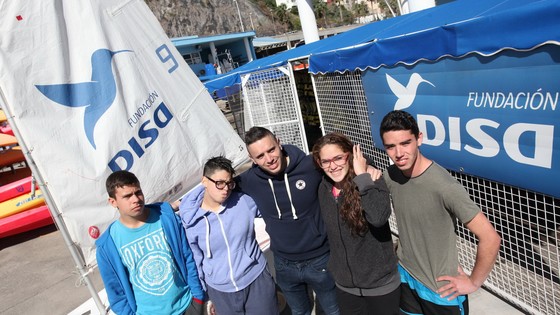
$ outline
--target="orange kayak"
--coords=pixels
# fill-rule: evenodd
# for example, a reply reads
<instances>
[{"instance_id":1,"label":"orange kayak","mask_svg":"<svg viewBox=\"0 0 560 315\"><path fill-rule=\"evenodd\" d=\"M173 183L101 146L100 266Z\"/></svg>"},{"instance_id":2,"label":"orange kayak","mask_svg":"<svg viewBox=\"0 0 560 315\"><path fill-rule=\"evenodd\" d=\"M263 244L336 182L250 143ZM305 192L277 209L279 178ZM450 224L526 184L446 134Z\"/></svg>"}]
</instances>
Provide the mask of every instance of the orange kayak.
<instances>
[{"instance_id":1,"label":"orange kayak","mask_svg":"<svg viewBox=\"0 0 560 315\"><path fill-rule=\"evenodd\" d=\"M25 158L21 149L19 146L18 146L5 150L1 150L0 153L0 167L10 166L10 165L21 162L25 161Z\"/></svg>"},{"instance_id":2,"label":"orange kayak","mask_svg":"<svg viewBox=\"0 0 560 315\"><path fill-rule=\"evenodd\" d=\"M0 147L3 147L12 146L18 143L16 138L12 135L7 134L3 133L0 133Z\"/></svg>"}]
</instances>

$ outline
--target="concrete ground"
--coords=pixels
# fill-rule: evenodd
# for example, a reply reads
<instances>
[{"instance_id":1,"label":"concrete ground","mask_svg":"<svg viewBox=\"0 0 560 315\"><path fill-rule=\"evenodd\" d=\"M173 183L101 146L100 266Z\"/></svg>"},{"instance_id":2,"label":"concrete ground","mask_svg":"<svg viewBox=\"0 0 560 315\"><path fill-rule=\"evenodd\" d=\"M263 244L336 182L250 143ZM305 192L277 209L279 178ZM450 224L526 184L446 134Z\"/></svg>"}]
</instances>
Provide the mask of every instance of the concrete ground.
<instances>
[{"instance_id":1,"label":"concrete ground","mask_svg":"<svg viewBox=\"0 0 560 315\"><path fill-rule=\"evenodd\" d=\"M50 226L16 236L0 239L0 314L13 315L56 314L70 314L75 315L100 314L93 303L88 289L79 283L79 278L73 261L60 233L54 226ZM514 315L523 313L499 299L484 290L480 290L470 296L471 315ZM98 291L104 288L98 272L94 271L91 276L94 287Z\"/></svg>"},{"instance_id":2,"label":"concrete ground","mask_svg":"<svg viewBox=\"0 0 560 315\"><path fill-rule=\"evenodd\" d=\"M53 225L15 236L0 239L0 314L12 315L29 314L66 314L73 310L91 297L87 287L79 285L79 278L75 265L59 231ZM103 286L98 272L93 272L92 277L96 289L101 290Z\"/></svg>"}]
</instances>

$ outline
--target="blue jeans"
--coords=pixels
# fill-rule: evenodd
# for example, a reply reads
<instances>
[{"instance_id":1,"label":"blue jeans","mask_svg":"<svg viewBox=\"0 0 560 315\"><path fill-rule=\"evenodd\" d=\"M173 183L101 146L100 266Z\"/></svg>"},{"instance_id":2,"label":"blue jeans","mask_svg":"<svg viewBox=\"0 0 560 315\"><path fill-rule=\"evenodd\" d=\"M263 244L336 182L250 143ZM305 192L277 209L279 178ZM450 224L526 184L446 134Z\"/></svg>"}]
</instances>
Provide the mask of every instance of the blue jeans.
<instances>
[{"instance_id":1,"label":"blue jeans","mask_svg":"<svg viewBox=\"0 0 560 315\"><path fill-rule=\"evenodd\" d=\"M296 261L288 260L284 258L275 256L274 260L276 272L276 281L285 296L289 306L293 315L307 315L311 314L313 304L309 297L307 290L307 284L311 287L316 294L323 311L328 315L340 315L336 297L336 289L334 280L327 270L327 263L329 259L329 252L323 255L309 260Z\"/></svg>"}]
</instances>

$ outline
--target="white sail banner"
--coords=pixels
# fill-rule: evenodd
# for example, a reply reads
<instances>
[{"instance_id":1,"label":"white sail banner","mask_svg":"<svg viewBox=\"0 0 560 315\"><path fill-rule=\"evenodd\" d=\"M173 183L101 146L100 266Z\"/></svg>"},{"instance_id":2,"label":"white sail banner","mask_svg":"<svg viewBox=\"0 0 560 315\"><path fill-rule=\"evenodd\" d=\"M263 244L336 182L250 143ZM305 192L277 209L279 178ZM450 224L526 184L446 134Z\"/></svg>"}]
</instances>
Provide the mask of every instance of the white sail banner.
<instances>
[{"instance_id":1,"label":"white sail banner","mask_svg":"<svg viewBox=\"0 0 560 315\"><path fill-rule=\"evenodd\" d=\"M203 162L212 156L225 155L239 165L248 159L245 147L202 84L176 50L145 3L140 0L121 1L109 0L76 1L69 0L21 1L0 1L0 88L2 105L10 116L20 144L29 151L28 161L35 164L43 188L50 197L49 207L58 209L73 241L80 248L87 265L95 262L95 231L103 232L119 213L107 204L105 179L114 170L129 170L139 177L147 202L176 200L200 181Z\"/></svg>"}]
</instances>

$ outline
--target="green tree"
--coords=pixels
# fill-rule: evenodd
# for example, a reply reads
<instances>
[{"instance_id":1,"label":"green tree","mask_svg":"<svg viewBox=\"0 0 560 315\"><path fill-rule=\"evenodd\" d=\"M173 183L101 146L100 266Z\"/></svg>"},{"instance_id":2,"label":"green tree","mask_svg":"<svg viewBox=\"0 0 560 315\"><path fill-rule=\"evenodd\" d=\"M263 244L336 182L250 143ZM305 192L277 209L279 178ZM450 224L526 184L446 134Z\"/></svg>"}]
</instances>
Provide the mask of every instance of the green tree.
<instances>
[{"instance_id":1,"label":"green tree","mask_svg":"<svg viewBox=\"0 0 560 315\"><path fill-rule=\"evenodd\" d=\"M276 15L278 21L283 24L287 22L288 20L288 16L287 7L285 4L281 4L279 7L278 5L274 11L275 16Z\"/></svg>"},{"instance_id":2,"label":"green tree","mask_svg":"<svg viewBox=\"0 0 560 315\"><path fill-rule=\"evenodd\" d=\"M343 22L343 24L352 24L354 19L354 16L352 11L347 9L344 5L342 8Z\"/></svg>"},{"instance_id":3,"label":"green tree","mask_svg":"<svg viewBox=\"0 0 560 315\"><path fill-rule=\"evenodd\" d=\"M340 19L340 23L343 23L343 19L342 10L343 5L341 5L341 0L335 0L336 4L336 6L338 9L338 11Z\"/></svg>"},{"instance_id":4,"label":"green tree","mask_svg":"<svg viewBox=\"0 0 560 315\"><path fill-rule=\"evenodd\" d=\"M292 6L290 10L290 13L294 15L299 16L299 13L297 5L296 6Z\"/></svg>"},{"instance_id":5,"label":"green tree","mask_svg":"<svg viewBox=\"0 0 560 315\"><path fill-rule=\"evenodd\" d=\"M378 2L381 9L386 17L392 17L391 9L394 13L396 14L394 15L399 15L400 13L398 6L398 1L396 0L384 0ZM389 4L390 8L386 5Z\"/></svg>"},{"instance_id":6,"label":"green tree","mask_svg":"<svg viewBox=\"0 0 560 315\"><path fill-rule=\"evenodd\" d=\"M270 8L274 8L276 7L276 3L275 0L264 0L264 2L266 5L266 7Z\"/></svg>"},{"instance_id":7,"label":"green tree","mask_svg":"<svg viewBox=\"0 0 560 315\"><path fill-rule=\"evenodd\" d=\"M354 3L352 7L352 11L354 16L358 17L367 15L369 12L368 6L363 2L359 3Z\"/></svg>"},{"instance_id":8,"label":"green tree","mask_svg":"<svg viewBox=\"0 0 560 315\"><path fill-rule=\"evenodd\" d=\"M299 16L299 15L290 14L289 24L289 29L293 31L294 30L301 30L301 22Z\"/></svg>"},{"instance_id":9,"label":"green tree","mask_svg":"<svg viewBox=\"0 0 560 315\"><path fill-rule=\"evenodd\" d=\"M327 14L327 8L328 10L326 3L321 0L313 0L313 4L314 10L316 16L317 24L325 28L327 27L327 20L326 22Z\"/></svg>"},{"instance_id":10,"label":"green tree","mask_svg":"<svg viewBox=\"0 0 560 315\"><path fill-rule=\"evenodd\" d=\"M327 4L327 20L330 27L331 27L340 23L339 14L339 7L333 2L329 3L331 4Z\"/></svg>"}]
</instances>

